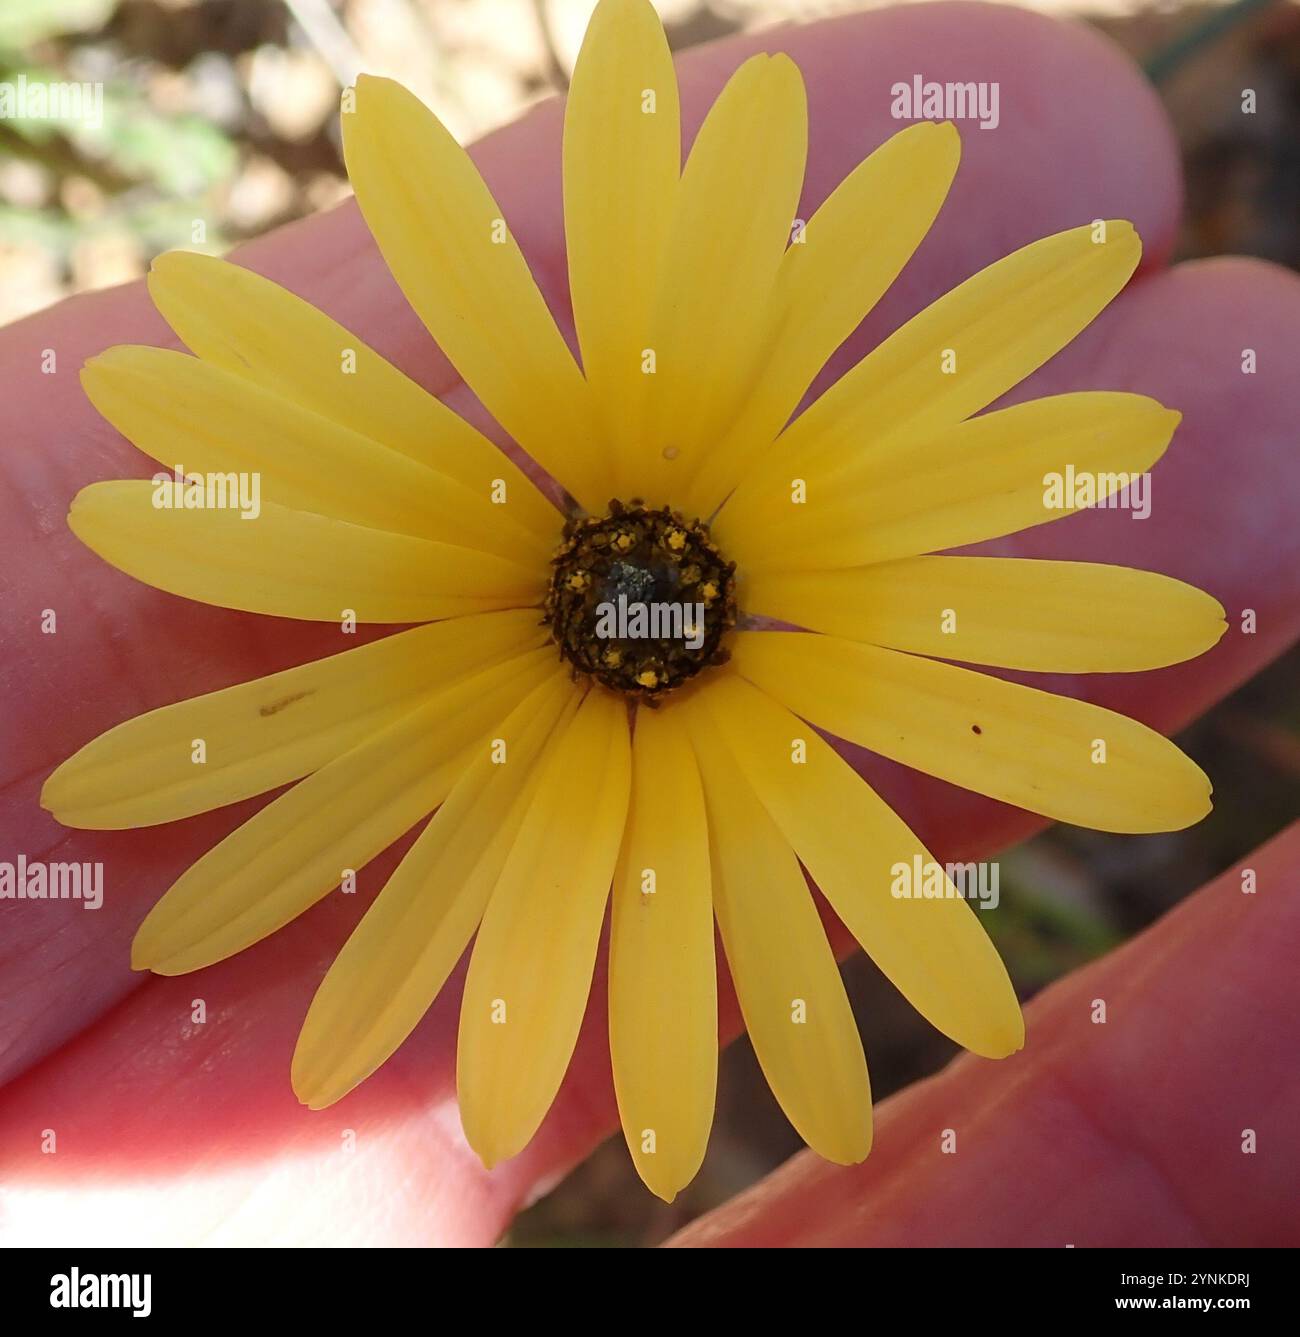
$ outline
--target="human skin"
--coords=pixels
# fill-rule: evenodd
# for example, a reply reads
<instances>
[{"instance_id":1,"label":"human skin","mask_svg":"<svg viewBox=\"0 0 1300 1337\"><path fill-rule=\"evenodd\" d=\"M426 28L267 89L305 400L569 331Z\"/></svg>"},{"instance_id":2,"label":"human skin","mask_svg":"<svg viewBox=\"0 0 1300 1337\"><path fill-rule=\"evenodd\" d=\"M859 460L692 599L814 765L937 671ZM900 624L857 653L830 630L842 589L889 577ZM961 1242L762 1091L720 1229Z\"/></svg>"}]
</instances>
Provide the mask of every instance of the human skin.
<instances>
[{"instance_id":1,"label":"human skin","mask_svg":"<svg viewBox=\"0 0 1300 1337\"><path fill-rule=\"evenodd\" d=\"M4 858L104 861L105 905L0 901L0 1239L7 1243L486 1243L617 1126L607 1053L602 962L576 1056L554 1109L527 1150L488 1174L463 1141L454 1099L454 1050L460 971L400 1053L354 1094L320 1114L299 1107L288 1082L296 1032L325 969L408 842L364 870L356 896L333 895L268 941L194 976L166 979L130 972L129 941L146 911L188 864L261 805L261 799L149 831L68 832L38 807L40 785L56 764L101 731L140 712L349 647L337 630L198 606L136 583L81 548L64 522L74 492L97 479L149 475L156 469L92 411L75 379L83 360L115 342L177 345L138 284L68 302L0 332L8 440L1 459L5 733L0 811ZM1295 462L1300 279L1259 261L1220 259L1168 268L1182 196L1175 145L1156 97L1122 56L1089 30L994 6L935 4L762 33L689 52L678 63L688 137L731 70L754 50L788 51L809 84L811 149L801 217L891 131L889 84L910 78L999 80L1002 121L995 131L962 124L963 159L953 191L919 254L817 384L820 390L890 330L965 277L1033 239L1098 218L1130 218L1146 243L1139 277L1086 332L1007 401L1081 388L1152 394L1185 416L1153 478L1152 517L1136 523L1121 510L1078 514L981 550L1144 566L1198 584L1224 603L1230 631L1212 652L1191 663L1151 673L1034 680L1127 712L1167 732L1179 728L1278 654L1300 628L1300 473ZM1300 1109L1296 1078L1282 1059L1300 1040L1292 993L1300 901L1286 905L1297 837L1265 853L1270 883L1253 899L1218 888L1092 970L1121 999L1137 980L1168 980L1106 1026L1107 1051L1081 1008L1090 975L1031 1005L1026 1051L999 1064L973 1058L879 1107L875 1151L860 1170L825 1170L807 1156L686 1240L910 1243L1063 1243L1296 1242L1278 1187L1295 1189L1298 1146L1279 1131ZM245 246L235 258L298 291L500 439L400 295L351 203ZM473 151L570 340L560 203L560 104L550 102ZM1041 825L1037 819L845 748L941 860L986 857ZM980 1128L944 1161L916 1128ZM1238 1134L1248 1126L1274 1130L1243 1174ZM1176 1039L1186 1058L1150 1083L1118 1076L1149 1073ZM1041 1118L1029 1157L1018 1161L1024 1121ZM725 1036L739 1025L727 986L720 1021ZM57 610L58 634L39 634L44 608ZM1241 373L1244 348L1257 350L1258 371ZM193 999L205 999L207 1022L191 1024ZM42 350L55 349L58 372L42 373ZM53 1128L58 1152L42 1154L43 1130ZM1241 610L1255 609L1256 631L1241 631ZM1155 1149L1150 1121L1170 1131Z\"/></svg>"}]
</instances>

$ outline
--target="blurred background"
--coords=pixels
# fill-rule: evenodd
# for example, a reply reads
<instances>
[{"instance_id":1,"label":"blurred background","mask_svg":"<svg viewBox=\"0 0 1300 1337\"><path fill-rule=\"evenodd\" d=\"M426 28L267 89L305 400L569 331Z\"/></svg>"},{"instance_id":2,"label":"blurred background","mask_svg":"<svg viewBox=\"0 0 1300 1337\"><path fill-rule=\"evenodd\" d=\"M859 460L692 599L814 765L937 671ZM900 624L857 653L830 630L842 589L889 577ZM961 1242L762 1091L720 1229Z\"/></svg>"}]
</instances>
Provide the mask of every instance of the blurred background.
<instances>
[{"instance_id":1,"label":"blurred background","mask_svg":"<svg viewBox=\"0 0 1300 1337\"><path fill-rule=\"evenodd\" d=\"M75 293L140 277L158 252L178 246L217 252L286 221L335 203L348 193L337 141L339 89L363 69L394 76L416 91L463 141L475 139L565 86L593 0L0 0L0 87L56 81L103 84L102 116L0 117L0 325ZM1300 655L1292 653L1205 717L1183 741L1216 782L1213 816L1188 832L1137 839L1057 828L1000 857L1002 910L987 921L1023 997L1143 928L1185 895L1281 829L1300 808ZM1258 255L1300 269L1300 7L1286 0L1181 5L1177 0L1032 0L1028 7L1080 17L1105 31L1145 66L1170 110L1184 154L1189 196L1179 258L1230 252ZM718 1120L704 1170L670 1208L642 1190L620 1140L614 1140L517 1222L510 1241L518 1245L624 1245L654 1243L776 1166L801 1145L769 1096L750 1050L743 1041L723 1055ZM845 970L871 1060L873 1091L878 1099L946 1064L953 1052L859 955ZM677 50L741 29L870 7L841 0L655 0ZM1243 88L1258 90L1259 113L1240 115Z\"/></svg>"}]
</instances>

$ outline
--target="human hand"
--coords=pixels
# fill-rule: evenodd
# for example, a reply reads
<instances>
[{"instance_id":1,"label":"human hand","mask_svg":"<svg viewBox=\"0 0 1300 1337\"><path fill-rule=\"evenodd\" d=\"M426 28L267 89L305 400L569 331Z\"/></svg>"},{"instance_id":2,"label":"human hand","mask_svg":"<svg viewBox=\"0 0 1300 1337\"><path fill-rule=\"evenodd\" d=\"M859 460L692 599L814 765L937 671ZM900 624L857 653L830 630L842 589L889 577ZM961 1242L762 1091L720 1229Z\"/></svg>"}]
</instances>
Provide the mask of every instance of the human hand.
<instances>
[{"instance_id":1,"label":"human hand","mask_svg":"<svg viewBox=\"0 0 1300 1337\"><path fill-rule=\"evenodd\" d=\"M0 987L5 1094L0 1100L0 1149L10 1196L5 1229L41 1239L98 1241L487 1242L517 1209L615 1127L599 975L583 1036L556 1108L525 1153L487 1175L461 1140L454 1093L455 984L385 1069L335 1108L313 1115L295 1102L286 1077L294 1038L321 972L406 843L365 870L356 898L333 896L274 938L193 978L132 976L128 942L144 912L185 866L258 806L252 803L141 833L66 832L39 810L35 796L53 765L103 728L135 713L338 650L337 629L268 621L181 601L131 582L82 549L63 523L71 494L94 478L146 475L151 469L86 405L72 379L85 358L115 342L175 343L137 286L70 303L0 333L0 370L13 411L4 527L12 635L5 827L13 854L105 862L109 890L102 910L8 902ZM944 5L867 16L725 43L682 58L684 122L692 130L727 74L753 49L788 50L808 80L812 142L803 214L893 128L884 91L900 77L962 78L974 62L1003 88L999 129L965 131L963 167L936 227L902 277L831 367L833 377L903 319L971 273L1032 239L1099 217L1131 218L1146 243L1141 277L1079 340L1015 392L1016 400L1076 388L1136 389L1182 410L1183 423L1155 476L1156 507L1140 526L1119 512L1087 513L999 542L996 552L1128 562L1177 576L1213 593L1229 612L1230 634L1206 657L1159 673L1053 682L1170 731L1244 679L1293 639L1300 616L1290 436L1300 395L1282 376L1300 329L1300 283L1257 262L1213 261L1162 273L1179 212L1177 161L1157 103L1126 63L1093 35L1013 11ZM394 287L351 205L262 239L238 257L312 300L478 424L490 426ZM1122 1091L1071 1088L1067 1139L1134 1187L1132 1238L1156 1243L1234 1226L1275 1241L1285 1227L1270 1193L1295 1179L1274 1134L1265 1187L1223 1177L1207 1206L1177 1190L1166 1203L1144 1190L1122 1134L1098 1150L1079 1127L1129 1128ZM565 315L558 169L559 108L549 104L475 151L557 315ZM1192 953L1170 951L1159 931L1124 951L1132 973L1166 967L1174 982L1222 977L1258 1005L1277 998L1294 932L1277 895L1233 906L1260 919L1235 934L1211 911L1197 912ZM1048 1055L1097 1042L1083 1011L1033 1007L1027 1053L999 1067L973 1059L900 1102L936 1099L946 1127L985 1111L1031 1118L1055 1092ZM1273 1090L1286 1020L1262 1037L1245 1005L1154 1100L1186 1155L1160 1167L1183 1191L1209 1152L1191 1134L1217 1091ZM982 858L1034 828L1037 820L854 752L863 770L941 859ZM1048 1157L1017 1185L1041 1206L1011 1243L1052 1242L1067 1225L1116 1228L1086 1211L1089 1178L1059 1183ZM864 1168L811 1174L845 1208L833 1227L852 1239L904 1152L884 1156L887 1121ZM996 1160L960 1161L965 1195L950 1240L981 1226ZM1140 1061L1168 1042L1173 1003L1160 998L1123 1030ZM911 1195L916 1230L929 1229L930 1191ZM58 635L37 634L43 608L58 610ZM1260 371L1242 376L1241 349L1259 349ZM1094 1057L1095 1072L1117 1084L1115 1058ZM1179 1015L1189 1046L1208 1023ZM56 349L59 372L41 374L42 349ZM207 1000L207 1023L190 1024L193 998ZM1258 631L1241 634L1241 609L1257 610ZM43 1129L57 1130L57 1155L41 1154ZM735 1033L735 1006L723 1000L723 1027ZM995 1137L1006 1147L1017 1138L999 1121ZM1241 1153L1225 1133L1224 1161ZM1252 1121L1285 1118L1277 1106Z\"/></svg>"}]
</instances>

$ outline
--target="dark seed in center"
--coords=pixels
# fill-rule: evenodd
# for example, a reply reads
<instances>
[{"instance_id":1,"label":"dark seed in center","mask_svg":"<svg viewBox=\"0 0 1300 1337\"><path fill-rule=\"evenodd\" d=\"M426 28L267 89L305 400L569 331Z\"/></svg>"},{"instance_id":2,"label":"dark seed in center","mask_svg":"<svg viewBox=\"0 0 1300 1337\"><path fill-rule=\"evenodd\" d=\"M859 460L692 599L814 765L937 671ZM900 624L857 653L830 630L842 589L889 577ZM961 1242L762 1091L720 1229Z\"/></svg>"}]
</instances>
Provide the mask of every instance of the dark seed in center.
<instances>
[{"instance_id":1,"label":"dark seed in center","mask_svg":"<svg viewBox=\"0 0 1300 1337\"><path fill-rule=\"evenodd\" d=\"M562 654L575 669L610 688L651 703L709 666L724 662L728 655L721 643L736 618L734 563L726 562L712 542L706 525L665 508L649 509L635 501L627 506L612 500L607 516L570 519L553 560L554 572L545 603L545 619Z\"/></svg>"}]
</instances>

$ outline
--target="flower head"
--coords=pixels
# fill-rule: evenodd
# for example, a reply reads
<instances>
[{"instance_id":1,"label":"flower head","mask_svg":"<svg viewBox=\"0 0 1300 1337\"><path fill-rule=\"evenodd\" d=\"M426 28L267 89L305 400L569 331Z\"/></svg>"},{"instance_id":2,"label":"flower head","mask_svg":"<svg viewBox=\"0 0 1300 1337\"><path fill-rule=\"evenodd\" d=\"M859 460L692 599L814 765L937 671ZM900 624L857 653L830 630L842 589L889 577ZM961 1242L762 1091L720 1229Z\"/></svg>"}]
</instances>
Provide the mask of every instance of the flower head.
<instances>
[{"instance_id":1,"label":"flower head","mask_svg":"<svg viewBox=\"0 0 1300 1337\"><path fill-rule=\"evenodd\" d=\"M785 56L754 56L727 82L682 164L676 82L664 32L647 0L601 0L582 49L566 110L563 151L565 229L578 358L560 332L496 203L465 152L409 92L365 77L344 101L345 157L363 214L402 290L469 387L532 461L528 472L349 332L292 294L240 267L193 255L163 256L149 278L154 302L193 354L117 347L88 363L82 381L100 412L146 453L201 483L95 483L75 498L69 524L103 558L155 587L224 607L305 620L416 625L335 656L146 714L91 742L50 776L42 801L65 824L105 829L163 823L294 783L181 876L139 928L132 963L170 975L240 952L300 914L413 827L428 822L339 954L310 1006L292 1065L293 1088L312 1109L332 1104L377 1069L409 1035L473 939L461 1019L457 1074L466 1135L488 1165L521 1151L547 1113L572 1055L610 907L610 1046L622 1123L640 1174L668 1199L694 1176L708 1140L716 1081L715 919L756 1054L782 1108L809 1145L836 1162L861 1160L871 1145L870 1093L862 1045L804 871L883 972L933 1025L978 1055L1005 1057L1024 1043L1020 1009L1002 962L947 873L822 733L1044 816L1116 832L1187 826L1209 810L1209 781L1172 743L1122 715L950 663L1055 673L1134 671L1184 660L1214 645L1225 625L1215 600L1166 576L1102 565L934 554L1043 523L1106 496L1160 458L1179 415L1138 394L1079 392L983 411L1072 339L1133 274L1141 246L1126 222L1093 222L1030 245L976 275L901 327L799 413L815 375L899 273L943 204L961 148L952 125L916 124L880 145L805 222L797 220L808 132L802 78ZM258 513L214 502L211 482L253 472L262 483ZM896 869L936 868L938 895L898 896ZM1105 481L1048 503L1043 479L1069 469Z\"/></svg>"}]
</instances>

